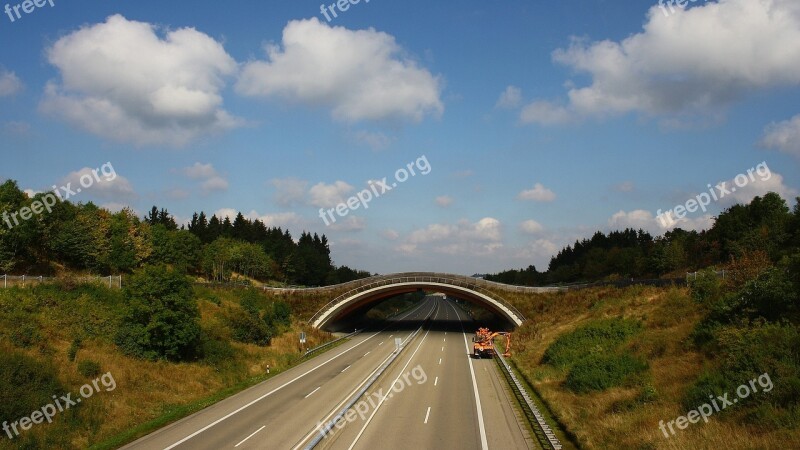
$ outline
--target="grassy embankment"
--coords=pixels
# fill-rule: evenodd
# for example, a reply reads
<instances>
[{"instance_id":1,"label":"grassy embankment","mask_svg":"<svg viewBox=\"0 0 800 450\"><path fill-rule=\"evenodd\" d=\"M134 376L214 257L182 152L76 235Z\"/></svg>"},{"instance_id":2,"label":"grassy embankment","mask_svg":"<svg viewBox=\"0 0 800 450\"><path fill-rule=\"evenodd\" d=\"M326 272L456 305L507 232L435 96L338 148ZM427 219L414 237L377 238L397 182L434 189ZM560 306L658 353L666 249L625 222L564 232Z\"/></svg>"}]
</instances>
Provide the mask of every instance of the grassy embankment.
<instances>
[{"instance_id":1,"label":"grassy embankment","mask_svg":"<svg viewBox=\"0 0 800 450\"><path fill-rule=\"evenodd\" d=\"M622 289L604 287L564 293L536 295L508 294L503 295L530 319L515 333L513 361L559 421L583 448L680 449L742 449L765 448L783 449L800 447L798 420L797 350L789 350L796 344L797 328L789 323L771 326L755 323L741 323L715 327L716 342L709 348L697 344L709 322L704 320L714 308L697 301L688 288L660 288L636 286ZM742 403L711 416L708 423L691 424L666 439L658 423L673 420L699 405L709 391L721 396L765 372L770 372L775 385L774 393L758 392ZM710 390L708 379L722 380L740 360L747 360L746 369L729 378L727 392L722 381ZM767 342L763 333L778 341L795 340L784 344ZM723 305L715 309L729 315L730 309ZM772 352L768 359L754 355Z\"/></svg>"},{"instance_id":2,"label":"grassy embankment","mask_svg":"<svg viewBox=\"0 0 800 450\"><path fill-rule=\"evenodd\" d=\"M109 391L101 384L99 391L79 405L55 416L52 424L35 425L11 441L4 432L0 438L0 449L23 448L111 448L187 415L267 378L265 370L269 364L272 377L297 362L300 352L297 336L301 329L307 333L309 348L331 339L329 334L301 326L296 317L303 317L327 299L324 295L269 295L258 292L258 303L265 305L277 300L284 300L292 306L292 323L281 329L266 346L236 342L229 318L241 316L241 303L245 290L195 287L194 294L200 314L199 322L202 333L201 350L196 359L186 362L140 359L125 355L114 342L125 306L124 292L99 285L63 283L0 290L0 352L1 357L0 420L15 421L52 401L52 396L73 393L73 400L81 386L107 372L113 376L117 388Z\"/></svg>"}]
</instances>

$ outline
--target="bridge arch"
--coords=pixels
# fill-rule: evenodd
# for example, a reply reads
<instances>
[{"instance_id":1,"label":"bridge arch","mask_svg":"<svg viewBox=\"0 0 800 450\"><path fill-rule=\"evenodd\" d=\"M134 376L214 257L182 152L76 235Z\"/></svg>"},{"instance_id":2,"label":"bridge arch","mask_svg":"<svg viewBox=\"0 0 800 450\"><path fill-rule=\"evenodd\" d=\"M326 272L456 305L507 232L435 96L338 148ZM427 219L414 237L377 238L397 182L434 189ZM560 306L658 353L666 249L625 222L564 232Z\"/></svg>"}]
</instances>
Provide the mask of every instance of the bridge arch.
<instances>
[{"instance_id":1,"label":"bridge arch","mask_svg":"<svg viewBox=\"0 0 800 450\"><path fill-rule=\"evenodd\" d=\"M497 293L486 288L495 287L494 291L510 288L517 290L512 287L475 278L448 274L424 273L405 273L372 277L348 283L348 290L333 299L319 310L308 322L316 328L324 328L338 319L371 303L394 296L419 290L436 291L479 304L515 326L520 326L526 318L514 307ZM539 292L547 291L547 288L535 288Z\"/></svg>"}]
</instances>

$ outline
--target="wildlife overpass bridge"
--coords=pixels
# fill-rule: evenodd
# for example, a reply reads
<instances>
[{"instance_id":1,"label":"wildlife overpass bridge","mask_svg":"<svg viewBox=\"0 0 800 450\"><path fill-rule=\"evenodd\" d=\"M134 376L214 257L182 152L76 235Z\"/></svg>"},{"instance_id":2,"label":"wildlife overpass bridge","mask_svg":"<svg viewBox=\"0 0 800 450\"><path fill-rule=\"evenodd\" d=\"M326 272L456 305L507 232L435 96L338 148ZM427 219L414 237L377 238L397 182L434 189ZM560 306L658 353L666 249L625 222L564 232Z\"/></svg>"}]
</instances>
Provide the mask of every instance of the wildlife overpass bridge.
<instances>
[{"instance_id":1,"label":"wildlife overpass bridge","mask_svg":"<svg viewBox=\"0 0 800 450\"><path fill-rule=\"evenodd\" d=\"M534 293L555 292L562 288L512 286L476 278L444 273L410 272L375 276L332 286L304 289L304 291L334 292L339 293L310 318L309 322L313 327L322 329L343 317L366 306L397 295L414 292L420 290L439 292L480 305L517 327L523 324L525 318L514 306L502 298L502 292L530 292Z\"/></svg>"}]
</instances>

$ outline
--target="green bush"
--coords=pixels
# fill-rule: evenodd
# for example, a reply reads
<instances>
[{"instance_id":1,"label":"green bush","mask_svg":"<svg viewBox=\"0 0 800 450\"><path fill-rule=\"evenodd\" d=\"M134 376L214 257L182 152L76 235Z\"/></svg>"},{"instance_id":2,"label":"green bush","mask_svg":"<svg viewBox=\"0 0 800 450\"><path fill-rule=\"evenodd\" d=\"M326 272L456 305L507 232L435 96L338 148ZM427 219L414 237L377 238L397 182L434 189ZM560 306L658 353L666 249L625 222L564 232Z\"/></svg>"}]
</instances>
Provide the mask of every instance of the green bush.
<instances>
[{"instance_id":1,"label":"green bush","mask_svg":"<svg viewBox=\"0 0 800 450\"><path fill-rule=\"evenodd\" d=\"M202 340L202 355L203 361L212 366L219 366L230 360L235 358L235 351L229 342L225 340L213 338L205 335Z\"/></svg>"},{"instance_id":2,"label":"green bush","mask_svg":"<svg viewBox=\"0 0 800 450\"><path fill-rule=\"evenodd\" d=\"M57 377L56 370L49 364L41 362L23 353L15 351L7 352L3 350L0 354L0 420L14 421L51 402L53 395L59 395L65 392Z\"/></svg>"},{"instance_id":3,"label":"green bush","mask_svg":"<svg viewBox=\"0 0 800 450\"><path fill-rule=\"evenodd\" d=\"M265 311L263 319L270 330L272 330L273 334L278 334L289 327L291 324L291 309L289 305L281 300L274 303Z\"/></svg>"},{"instance_id":4,"label":"green bush","mask_svg":"<svg viewBox=\"0 0 800 450\"><path fill-rule=\"evenodd\" d=\"M570 369L565 382L566 387L577 393L584 393L603 390L613 387L621 386L627 381L631 380L633 376L641 373L647 370L648 366L644 360L627 353L619 354L594 354L579 361Z\"/></svg>"},{"instance_id":5,"label":"green bush","mask_svg":"<svg viewBox=\"0 0 800 450\"><path fill-rule=\"evenodd\" d=\"M101 368L99 363L95 361L91 360L83 360L78 363L77 369L79 373L84 377L89 378L95 377L101 374Z\"/></svg>"},{"instance_id":6,"label":"green bush","mask_svg":"<svg viewBox=\"0 0 800 450\"><path fill-rule=\"evenodd\" d=\"M250 343L262 346L266 346L271 343L272 333L265 322L256 315L241 308L230 308L224 315L225 322L230 327L232 338L239 342L246 343Z\"/></svg>"},{"instance_id":7,"label":"green bush","mask_svg":"<svg viewBox=\"0 0 800 450\"><path fill-rule=\"evenodd\" d=\"M726 295L711 305L711 311L697 326L693 332L692 338L695 344L703 345L715 342L717 330L725 325L756 321L777 322L787 320L796 324L800 319L800 285L794 280L797 276L792 266L787 266L768 269L756 278L746 283L739 291Z\"/></svg>"},{"instance_id":8,"label":"green bush","mask_svg":"<svg viewBox=\"0 0 800 450\"><path fill-rule=\"evenodd\" d=\"M559 367L569 367L593 354L603 354L612 352L628 339L642 330L641 322L634 320L616 318L596 321L558 337L554 343L545 351L542 362Z\"/></svg>"},{"instance_id":9,"label":"green bush","mask_svg":"<svg viewBox=\"0 0 800 450\"><path fill-rule=\"evenodd\" d=\"M262 295L260 290L252 288L245 288L239 296L241 308L252 314L256 315L260 314L261 310L265 309L267 305L267 299Z\"/></svg>"},{"instance_id":10,"label":"green bush","mask_svg":"<svg viewBox=\"0 0 800 450\"><path fill-rule=\"evenodd\" d=\"M696 408L710 401L710 395L715 399L717 395L723 395L730 391L731 387L726 379L719 371L704 371L693 384L689 388L684 396L683 405L686 411Z\"/></svg>"},{"instance_id":11,"label":"green bush","mask_svg":"<svg viewBox=\"0 0 800 450\"><path fill-rule=\"evenodd\" d=\"M745 402L739 402L736 408L745 408L746 415L752 423L762 423L760 418L775 417L775 424L797 426L800 422L800 332L797 326L786 324L760 323L750 327L721 326L715 334L716 340L715 353L719 362L717 366L703 373L690 387L685 394L683 404L688 408L693 408L708 401L710 394L715 396L733 392L738 387L766 373L773 387L768 393L758 383L759 392L749 396Z\"/></svg>"},{"instance_id":12,"label":"green bush","mask_svg":"<svg viewBox=\"0 0 800 450\"><path fill-rule=\"evenodd\" d=\"M199 309L194 298L191 284L185 275L165 266L146 266L131 276L124 290L124 295L128 303L116 337L117 344L125 354L153 360L162 358L175 361L188 359L197 355L200 343Z\"/></svg>"},{"instance_id":13,"label":"green bush","mask_svg":"<svg viewBox=\"0 0 800 450\"><path fill-rule=\"evenodd\" d=\"M690 280L691 293L694 300L703 305L710 306L717 302L723 296L723 283L721 278L717 276L715 268L712 267L698 272L696 277Z\"/></svg>"}]
</instances>

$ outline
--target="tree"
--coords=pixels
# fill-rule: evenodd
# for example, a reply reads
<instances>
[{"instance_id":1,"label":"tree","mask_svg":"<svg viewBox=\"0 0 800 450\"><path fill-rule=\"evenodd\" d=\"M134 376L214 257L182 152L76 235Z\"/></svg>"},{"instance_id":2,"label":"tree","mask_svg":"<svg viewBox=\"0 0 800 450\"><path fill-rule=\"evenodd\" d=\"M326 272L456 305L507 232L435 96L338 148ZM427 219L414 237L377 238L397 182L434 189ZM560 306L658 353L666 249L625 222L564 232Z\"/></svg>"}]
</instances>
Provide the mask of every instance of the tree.
<instances>
[{"instance_id":1,"label":"tree","mask_svg":"<svg viewBox=\"0 0 800 450\"><path fill-rule=\"evenodd\" d=\"M194 213L191 221L188 226L188 230L196 236L204 244L209 242L208 239L209 230L208 229L209 225L205 213L201 211L200 213Z\"/></svg>"},{"instance_id":2,"label":"tree","mask_svg":"<svg viewBox=\"0 0 800 450\"><path fill-rule=\"evenodd\" d=\"M117 344L126 354L147 359L185 360L195 356L200 342L199 309L194 298L191 284L184 274L164 265L148 265L130 277L123 291L127 304L116 339Z\"/></svg>"},{"instance_id":3,"label":"tree","mask_svg":"<svg viewBox=\"0 0 800 450\"><path fill-rule=\"evenodd\" d=\"M164 226L160 224L152 227L151 238L153 251L151 263L172 265L180 271L184 272L195 270L199 267L202 252L200 239L189 231L183 230L170 231Z\"/></svg>"},{"instance_id":4,"label":"tree","mask_svg":"<svg viewBox=\"0 0 800 450\"><path fill-rule=\"evenodd\" d=\"M174 219L165 208L160 210L155 206L153 206L148 214L144 220L152 226L157 225L161 225L165 226L168 230L177 230L178 228L177 224Z\"/></svg>"},{"instance_id":5,"label":"tree","mask_svg":"<svg viewBox=\"0 0 800 450\"><path fill-rule=\"evenodd\" d=\"M108 261L104 264L113 272L124 272L128 273L139 267L149 257L153 250L150 240L150 234L151 228L148 224L140 222L139 218L129 209L125 208L121 211L112 215L110 219L109 236L110 245L108 256Z\"/></svg>"}]
</instances>

